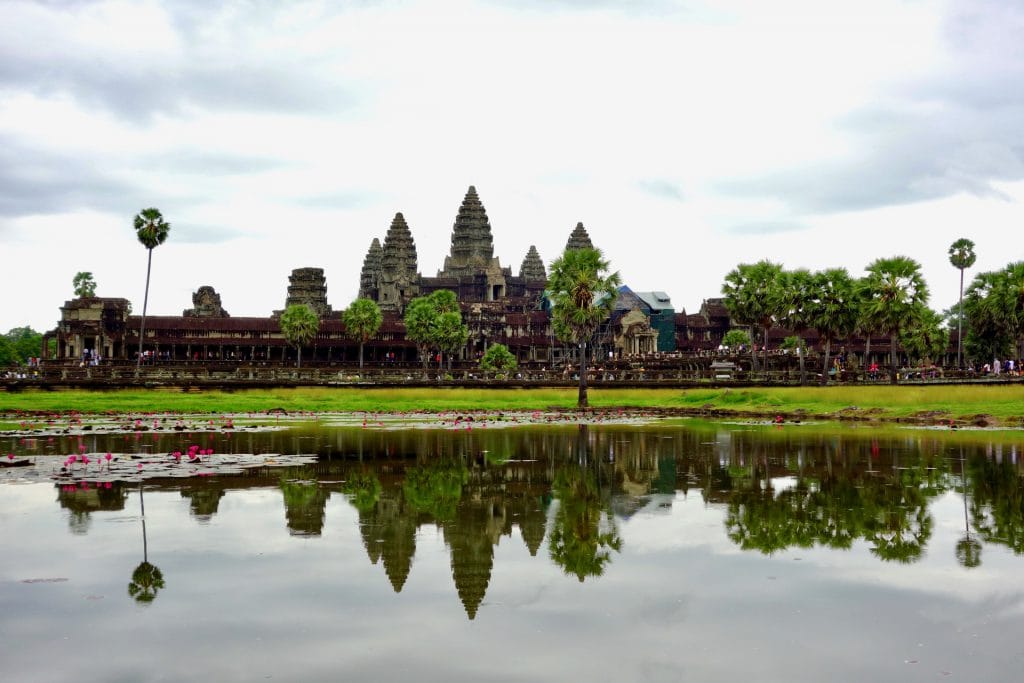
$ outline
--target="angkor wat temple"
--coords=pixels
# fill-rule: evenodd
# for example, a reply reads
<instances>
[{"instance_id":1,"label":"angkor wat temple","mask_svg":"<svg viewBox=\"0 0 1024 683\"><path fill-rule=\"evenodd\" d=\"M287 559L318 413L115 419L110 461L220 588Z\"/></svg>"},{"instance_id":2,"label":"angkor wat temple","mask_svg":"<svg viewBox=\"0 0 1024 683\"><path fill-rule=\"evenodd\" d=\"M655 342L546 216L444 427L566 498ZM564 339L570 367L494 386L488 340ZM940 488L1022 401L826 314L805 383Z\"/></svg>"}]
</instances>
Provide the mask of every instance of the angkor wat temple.
<instances>
[{"instance_id":1,"label":"angkor wat temple","mask_svg":"<svg viewBox=\"0 0 1024 683\"><path fill-rule=\"evenodd\" d=\"M384 314L383 326L363 351L367 362L417 363L415 344L406 340L402 314L409 300L444 288L455 292L471 336L457 360L474 362L492 342L505 344L522 364L552 367L574 353L554 337L544 299L547 276L544 262L534 245L526 252L516 275L495 256L491 223L475 188L470 186L457 212L451 235L451 249L436 277L423 276L419 271L415 240L403 214L397 212L383 239L372 239L359 278L358 295L376 301ZM294 357L277 324L282 308L265 317L231 317L222 305L220 296L210 285L199 286L191 304L180 316L146 315L143 351L156 360L194 361L203 360L284 361ZM621 358L679 351L690 352L716 348L730 323L721 300L707 300L698 314L677 313L665 292L637 292L622 286L615 311L596 339L597 354ZM80 360L85 354L111 360L133 360L139 347L140 316L131 314L128 299L93 297L67 301L61 309L61 323L45 337L56 340L57 360ZM309 267L292 270L284 304L307 303L322 319L319 333L302 358L312 363L347 364L358 358L358 343L347 336L340 312L328 304L324 269ZM581 222L568 234L566 249L595 246Z\"/></svg>"}]
</instances>

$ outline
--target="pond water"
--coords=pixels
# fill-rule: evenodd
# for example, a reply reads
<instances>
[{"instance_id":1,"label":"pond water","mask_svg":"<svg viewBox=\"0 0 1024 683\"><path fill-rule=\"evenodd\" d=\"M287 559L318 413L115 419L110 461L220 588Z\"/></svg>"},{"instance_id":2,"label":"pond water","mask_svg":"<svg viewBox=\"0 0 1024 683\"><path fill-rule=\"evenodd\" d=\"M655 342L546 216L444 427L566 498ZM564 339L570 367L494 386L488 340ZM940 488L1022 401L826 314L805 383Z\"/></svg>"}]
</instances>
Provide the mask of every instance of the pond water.
<instances>
[{"instance_id":1,"label":"pond water","mask_svg":"<svg viewBox=\"0 0 1024 683\"><path fill-rule=\"evenodd\" d=\"M114 433L0 438L0 457L31 458L34 475L7 467L0 483L0 681L352 680L545 681L586 680L699 681L1003 681L1015 679L1024 664L1024 465L1021 433L954 432L870 427L776 426L685 421L673 423L405 429L373 424L300 424L270 431L138 434ZM81 452L144 465L199 445L211 468L188 478L157 469L133 480L91 465L58 477L62 457ZM241 465L217 469L218 457Z\"/></svg>"}]
</instances>

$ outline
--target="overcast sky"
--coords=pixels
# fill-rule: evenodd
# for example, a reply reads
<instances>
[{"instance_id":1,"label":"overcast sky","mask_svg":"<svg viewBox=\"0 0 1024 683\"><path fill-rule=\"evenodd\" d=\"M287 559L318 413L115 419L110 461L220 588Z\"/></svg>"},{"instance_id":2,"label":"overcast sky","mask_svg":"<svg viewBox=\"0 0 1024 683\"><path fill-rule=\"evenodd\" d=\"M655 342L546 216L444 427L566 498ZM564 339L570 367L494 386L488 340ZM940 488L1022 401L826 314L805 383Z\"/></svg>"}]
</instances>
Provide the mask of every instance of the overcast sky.
<instances>
[{"instance_id":1,"label":"overcast sky","mask_svg":"<svg viewBox=\"0 0 1024 683\"><path fill-rule=\"evenodd\" d=\"M421 273L434 276L448 253L454 217L469 185L475 185L491 220L496 255L516 273L531 243L549 265L579 220L633 290L666 290L679 310L695 312L704 298L718 296L724 275L738 263L768 258L790 268L846 267L858 277L874 258L905 254L921 262L938 310L956 302L958 281L946 250L960 236L977 242L977 273L1024 258L1024 4L1015 0L864 0L840 3L817 0L469 0L310 2L176 0L172 2L4 1L0 33L0 261L7 292L0 307L0 330L27 324L41 331L54 328L76 271L93 271L100 296L127 297L141 312L147 255L135 237L131 219L142 207L157 206L172 224L169 240L154 252L149 314L179 315L200 285L213 285L231 315L266 315L284 305L288 274L299 266L324 267L330 305L341 310L355 297L363 258L373 237L383 237L396 211L404 213L416 242Z\"/></svg>"}]
</instances>

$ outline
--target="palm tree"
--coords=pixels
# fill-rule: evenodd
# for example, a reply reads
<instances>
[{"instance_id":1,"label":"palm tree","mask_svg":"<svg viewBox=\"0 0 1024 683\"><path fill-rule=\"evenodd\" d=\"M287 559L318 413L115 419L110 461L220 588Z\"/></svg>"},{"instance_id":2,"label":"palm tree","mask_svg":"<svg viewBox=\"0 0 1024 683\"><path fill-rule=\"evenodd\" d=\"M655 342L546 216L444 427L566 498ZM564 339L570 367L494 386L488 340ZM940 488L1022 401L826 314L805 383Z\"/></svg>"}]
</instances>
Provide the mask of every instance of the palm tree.
<instances>
[{"instance_id":1,"label":"palm tree","mask_svg":"<svg viewBox=\"0 0 1024 683\"><path fill-rule=\"evenodd\" d=\"M146 315L148 300L148 292L150 280L152 255L153 249L166 241L171 225L166 222L158 209L150 207L142 210L134 217L134 227L138 239L148 250L147 271L143 308L140 327L139 345L137 363L137 368L141 367Z\"/></svg>"},{"instance_id":2,"label":"palm tree","mask_svg":"<svg viewBox=\"0 0 1024 683\"><path fill-rule=\"evenodd\" d=\"M963 308L964 276L964 271L975 263L976 257L974 250L974 242L965 238L960 238L951 245L948 253L951 264L960 271L959 307L958 316L958 334L957 367L962 370L962 330Z\"/></svg>"},{"instance_id":3,"label":"palm tree","mask_svg":"<svg viewBox=\"0 0 1024 683\"><path fill-rule=\"evenodd\" d=\"M894 384L898 383L897 344L900 332L913 324L927 303L929 295L927 285L920 271L920 265L910 257L898 256L878 259L867 267L867 275L863 281L864 314L872 328L890 336L890 381Z\"/></svg>"},{"instance_id":4,"label":"palm tree","mask_svg":"<svg viewBox=\"0 0 1024 683\"><path fill-rule=\"evenodd\" d=\"M423 364L423 378L428 379L428 356L431 345L431 333L438 315L428 297L418 297L411 300L405 309L404 322L406 329L406 338L416 345Z\"/></svg>"},{"instance_id":5,"label":"palm tree","mask_svg":"<svg viewBox=\"0 0 1024 683\"><path fill-rule=\"evenodd\" d=\"M942 316L926 307L922 307L919 318L914 325L903 331L901 338L901 344L911 358L918 361L922 364L939 361L948 347L948 333L943 324Z\"/></svg>"},{"instance_id":6,"label":"palm tree","mask_svg":"<svg viewBox=\"0 0 1024 683\"><path fill-rule=\"evenodd\" d=\"M74 293L77 298L90 298L95 297L96 282L91 272L83 271L77 273L73 279L73 283Z\"/></svg>"},{"instance_id":7,"label":"palm tree","mask_svg":"<svg viewBox=\"0 0 1024 683\"><path fill-rule=\"evenodd\" d=\"M780 325L796 334L792 344L798 353L801 385L806 384L804 345L801 336L809 327L807 302L811 300L812 286L814 281L809 271L805 269L798 269L793 271L787 271L782 274L780 285L776 292L779 298L778 306L779 320Z\"/></svg>"},{"instance_id":8,"label":"palm tree","mask_svg":"<svg viewBox=\"0 0 1024 683\"><path fill-rule=\"evenodd\" d=\"M435 324L434 335L435 344L446 357L448 370L451 371L452 357L459 349L464 347L470 335L468 327L463 322L459 311L446 311L439 314Z\"/></svg>"},{"instance_id":9,"label":"palm tree","mask_svg":"<svg viewBox=\"0 0 1024 683\"><path fill-rule=\"evenodd\" d=\"M1009 264L1002 272L998 294L998 301L1004 312L1008 330L1013 340L1013 356L1019 358L1021 354L1021 342L1024 335L1024 261Z\"/></svg>"},{"instance_id":10,"label":"palm tree","mask_svg":"<svg viewBox=\"0 0 1024 683\"><path fill-rule=\"evenodd\" d=\"M341 314L347 331L350 337L359 341L359 363L360 371L363 367L363 354L364 344L372 338L380 329L382 322L382 314L379 307L373 300L366 298L358 298Z\"/></svg>"},{"instance_id":11,"label":"palm tree","mask_svg":"<svg viewBox=\"0 0 1024 683\"><path fill-rule=\"evenodd\" d=\"M288 343L296 347L298 355L297 360L297 367L301 367L301 349L304 344L308 344L316 335L319 330L320 321L317 315L307 304L294 304L287 307L280 317L280 328Z\"/></svg>"},{"instance_id":12,"label":"palm tree","mask_svg":"<svg viewBox=\"0 0 1024 683\"><path fill-rule=\"evenodd\" d=\"M1005 271L993 271L977 273L965 293L963 313L968 322L967 354L973 357L990 360L1003 355L1009 349L1011 334L1001 299L1001 293L1004 287Z\"/></svg>"},{"instance_id":13,"label":"palm tree","mask_svg":"<svg viewBox=\"0 0 1024 683\"><path fill-rule=\"evenodd\" d=\"M568 249L550 265L548 287L552 308L552 325L561 340L578 344L580 349L578 408L588 407L587 382L587 346L602 321L609 317L614 306L621 280L619 272L607 273L611 266L598 249Z\"/></svg>"},{"instance_id":14,"label":"palm tree","mask_svg":"<svg viewBox=\"0 0 1024 683\"><path fill-rule=\"evenodd\" d=\"M819 336L824 342L823 364L821 382L824 386L828 381L829 363L832 342L849 336L857 325L858 314L857 295L854 281L844 268L824 270L813 274L807 291L809 296L805 304L806 311L805 315L808 325L818 330Z\"/></svg>"},{"instance_id":15,"label":"palm tree","mask_svg":"<svg viewBox=\"0 0 1024 683\"><path fill-rule=\"evenodd\" d=\"M406 330L406 338L416 344L423 362L424 380L428 375L428 352L433 348L450 354L466 343L469 335L469 329L463 324L455 293L450 290L436 290L429 295L413 299L406 308L404 319Z\"/></svg>"},{"instance_id":16,"label":"palm tree","mask_svg":"<svg viewBox=\"0 0 1024 683\"><path fill-rule=\"evenodd\" d=\"M727 274L722 289L726 306L734 321L742 325L757 326L762 328L763 334L765 367L767 371L767 339L768 331L779 315L781 304L781 289L782 265L763 260L755 264L741 264ZM752 343L752 352L753 370L757 371L757 356Z\"/></svg>"}]
</instances>

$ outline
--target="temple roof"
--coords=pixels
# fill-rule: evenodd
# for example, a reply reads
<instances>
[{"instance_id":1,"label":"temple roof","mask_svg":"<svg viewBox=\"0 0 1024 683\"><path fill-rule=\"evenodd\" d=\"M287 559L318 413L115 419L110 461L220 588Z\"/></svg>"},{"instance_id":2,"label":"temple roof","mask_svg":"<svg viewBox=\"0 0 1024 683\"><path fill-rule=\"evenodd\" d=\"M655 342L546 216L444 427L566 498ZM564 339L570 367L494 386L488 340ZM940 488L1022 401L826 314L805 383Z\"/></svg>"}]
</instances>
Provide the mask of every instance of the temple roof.
<instances>
[{"instance_id":1,"label":"temple roof","mask_svg":"<svg viewBox=\"0 0 1024 683\"><path fill-rule=\"evenodd\" d=\"M652 291L648 292L633 292L640 299L653 311L660 311L669 310L673 308L669 295L661 291Z\"/></svg>"},{"instance_id":2,"label":"temple roof","mask_svg":"<svg viewBox=\"0 0 1024 683\"><path fill-rule=\"evenodd\" d=\"M595 248L591 240L589 235L581 222L578 222L576 226L570 235L569 239L566 246L566 250L591 249Z\"/></svg>"}]
</instances>

